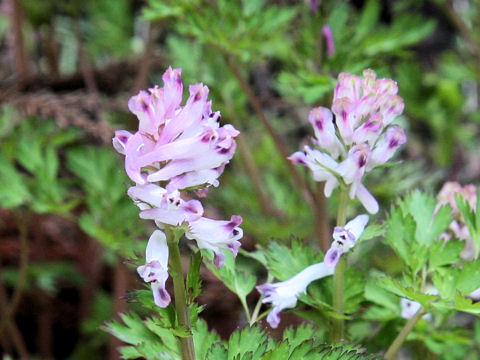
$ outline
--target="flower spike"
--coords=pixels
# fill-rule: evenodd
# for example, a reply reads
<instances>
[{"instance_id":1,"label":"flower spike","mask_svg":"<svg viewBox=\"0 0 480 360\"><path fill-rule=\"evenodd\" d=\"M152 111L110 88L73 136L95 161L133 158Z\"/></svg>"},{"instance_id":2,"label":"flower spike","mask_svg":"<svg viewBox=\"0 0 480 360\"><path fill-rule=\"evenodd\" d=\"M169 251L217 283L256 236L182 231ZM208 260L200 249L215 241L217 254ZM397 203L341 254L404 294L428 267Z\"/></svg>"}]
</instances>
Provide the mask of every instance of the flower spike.
<instances>
[{"instance_id":1,"label":"flower spike","mask_svg":"<svg viewBox=\"0 0 480 360\"><path fill-rule=\"evenodd\" d=\"M367 211L373 214L378 211L378 204L373 196L362 183L364 175L376 167L383 164L391 158L399 147L405 143L407 139L404 131L399 125L391 125L392 121L403 112L404 106L403 99L398 96L398 87L395 81L388 79L377 79L376 73L370 69L363 71L363 78L349 73L342 73L338 75L338 81L334 91L334 96L331 110L321 107L312 109L309 115L309 120L314 129L315 135L313 142L319 149L312 149L305 147L305 153L296 152L288 158L295 164L301 164L310 168L316 181L325 181L325 194L328 198L336 186L348 187L350 198L358 198ZM332 111L335 116L333 120Z\"/></svg>"}]
</instances>

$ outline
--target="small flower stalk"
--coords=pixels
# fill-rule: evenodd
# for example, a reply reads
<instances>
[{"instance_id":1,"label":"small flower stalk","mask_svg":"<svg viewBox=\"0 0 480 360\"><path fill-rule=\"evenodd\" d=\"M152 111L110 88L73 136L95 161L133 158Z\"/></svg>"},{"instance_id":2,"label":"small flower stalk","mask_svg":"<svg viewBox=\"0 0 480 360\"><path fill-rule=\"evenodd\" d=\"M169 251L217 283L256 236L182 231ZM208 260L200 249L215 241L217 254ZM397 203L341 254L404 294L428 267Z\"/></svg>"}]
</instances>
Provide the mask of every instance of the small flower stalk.
<instances>
[{"instance_id":1,"label":"small flower stalk","mask_svg":"<svg viewBox=\"0 0 480 360\"><path fill-rule=\"evenodd\" d=\"M375 214L379 208L377 201L362 183L364 175L376 167L386 163L407 140L405 132L400 126L391 123L403 112L404 106L403 99L398 96L398 87L395 81L388 79L378 79L375 71L367 69L363 73L363 77L345 73L339 74L331 110L324 107L319 107L312 109L309 115L309 120L314 129L315 135L313 142L316 148L305 146L304 151L295 153L289 158L293 163L307 166L312 172L315 181L325 181L325 196L330 197L334 189L340 186L348 189L350 199L357 198L369 213Z\"/></svg>"}]
</instances>

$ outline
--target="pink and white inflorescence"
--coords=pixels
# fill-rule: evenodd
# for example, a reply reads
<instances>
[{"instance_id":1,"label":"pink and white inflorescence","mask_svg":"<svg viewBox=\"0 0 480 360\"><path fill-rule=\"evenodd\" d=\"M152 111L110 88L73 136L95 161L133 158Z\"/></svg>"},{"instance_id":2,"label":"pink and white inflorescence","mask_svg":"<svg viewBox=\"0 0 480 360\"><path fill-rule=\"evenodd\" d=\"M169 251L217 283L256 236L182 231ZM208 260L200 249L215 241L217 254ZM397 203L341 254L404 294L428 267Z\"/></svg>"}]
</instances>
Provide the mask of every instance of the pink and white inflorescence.
<instances>
[{"instance_id":1,"label":"pink and white inflorescence","mask_svg":"<svg viewBox=\"0 0 480 360\"><path fill-rule=\"evenodd\" d=\"M396 82L390 79L376 79L376 73L372 70L368 69L363 72L363 78L349 73L341 73L338 77L338 82L334 92L332 110L324 107L313 108L308 116L315 132L314 144L319 148L317 150L305 145L304 151L295 153L289 158L293 163L305 165L313 172L313 176L316 181L325 181L325 195L329 198L334 189L341 184L348 186L350 199L358 198L369 213L376 213L379 207L376 200L362 183L363 176L367 172L389 160L398 148L406 142L406 133L399 125L392 125L393 120L403 112L404 106L403 99L398 96L398 87Z\"/></svg>"},{"instance_id":2,"label":"pink and white inflorescence","mask_svg":"<svg viewBox=\"0 0 480 360\"><path fill-rule=\"evenodd\" d=\"M189 86L189 98L182 107L183 85L181 79L181 70L169 67L163 76L164 87L156 86L148 91L141 91L128 101L129 110L139 118L139 130L133 134L125 130L116 131L112 146L125 157L125 169L128 176L136 184L128 190L128 194L140 209L140 218L154 220L158 228L162 229L166 226L183 226L186 230L186 237L197 242L199 248L212 250L215 254L214 262L218 267L223 265L225 256L221 249L228 249L236 257L243 234L241 227L242 218L236 214L229 220L214 220L203 217L203 207L199 200L183 200L180 191L193 190L205 195L205 189L210 186L219 186L218 178L235 153L236 147L235 137L240 133L230 124L220 126L220 111L212 111L212 103L208 100L209 88L200 83ZM151 283L155 302L159 307L166 307L171 299L165 289L165 282L168 276L168 249L165 236L161 230L156 230L148 242L146 255L148 263L139 267L138 272L145 281Z\"/></svg>"}]
</instances>

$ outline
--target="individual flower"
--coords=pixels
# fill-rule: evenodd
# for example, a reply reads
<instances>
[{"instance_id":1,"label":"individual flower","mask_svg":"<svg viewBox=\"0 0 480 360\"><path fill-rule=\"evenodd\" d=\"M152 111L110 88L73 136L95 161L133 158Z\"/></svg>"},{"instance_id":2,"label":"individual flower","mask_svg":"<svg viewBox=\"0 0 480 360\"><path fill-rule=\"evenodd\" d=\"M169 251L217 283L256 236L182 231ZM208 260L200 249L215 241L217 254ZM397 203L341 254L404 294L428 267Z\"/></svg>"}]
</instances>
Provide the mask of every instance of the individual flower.
<instances>
[{"instance_id":1,"label":"individual flower","mask_svg":"<svg viewBox=\"0 0 480 360\"><path fill-rule=\"evenodd\" d=\"M368 215L360 215L347 223L344 227L338 226L334 228L333 237L333 241L328 251L326 252L324 261L326 266L329 267L334 268L338 262L342 254L353 248L363 232L369 219Z\"/></svg>"},{"instance_id":2,"label":"individual flower","mask_svg":"<svg viewBox=\"0 0 480 360\"><path fill-rule=\"evenodd\" d=\"M305 292L310 283L316 280L333 274L334 269L325 265L322 261L306 268L288 280L276 283L267 283L257 286L257 289L264 298L262 302L265 303L271 303L273 307L267 317L267 321L273 329L279 325L280 319L279 313L286 308L291 308L295 307L299 296Z\"/></svg>"},{"instance_id":3,"label":"individual flower","mask_svg":"<svg viewBox=\"0 0 480 360\"><path fill-rule=\"evenodd\" d=\"M201 204L198 200L193 200L185 201L180 197L180 193L176 191L170 193L166 190L155 184L148 184L129 187L128 194L140 209L140 217L144 219L154 219L158 227L163 228L165 224L175 226L181 225L185 222L189 222L197 220L203 215L203 208Z\"/></svg>"},{"instance_id":4,"label":"individual flower","mask_svg":"<svg viewBox=\"0 0 480 360\"><path fill-rule=\"evenodd\" d=\"M214 251L214 264L218 267L224 266L225 256L220 249L228 249L236 258L236 256L241 245L239 241L237 241L243 237L243 231L239 226L242 221L242 217L234 214L229 221L215 220L202 217L197 220L190 223L189 229L185 234L188 239L196 240L197 244L200 249L206 249Z\"/></svg>"},{"instance_id":5,"label":"individual flower","mask_svg":"<svg viewBox=\"0 0 480 360\"><path fill-rule=\"evenodd\" d=\"M349 73L341 73L338 77L338 82L335 88L332 108L318 107L311 110L309 120L315 130L315 137L313 142L318 149L313 149L306 145L304 151L295 153L288 158L294 163L309 167L313 171L315 181L326 181L325 188L325 194L328 198L336 186L349 187L349 195L351 199L358 198L368 212L375 214L378 210L378 203L362 183L364 175L372 169L385 163L393 156L396 150L406 142L407 138L404 130L400 126L391 124L394 119L403 112L404 106L403 99L398 96L398 86L392 79L377 79L375 71L367 69L363 73L363 78Z\"/></svg>"},{"instance_id":6,"label":"individual flower","mask_svg":"<svg viewBox=\"0 0 480 360\"><path fill-rule=\"evenodd\" d=\"M145 282L150 283L153 294L155 304L160 307L165 308L170 302L171 298L165 287L166 280L168 279L168 259L169 253L165 234L159 230L155 230L152 234L148 242L146 249L146 264L138 267L137 271L141 278L142 277Z\"/></svg>"}]
</instances>

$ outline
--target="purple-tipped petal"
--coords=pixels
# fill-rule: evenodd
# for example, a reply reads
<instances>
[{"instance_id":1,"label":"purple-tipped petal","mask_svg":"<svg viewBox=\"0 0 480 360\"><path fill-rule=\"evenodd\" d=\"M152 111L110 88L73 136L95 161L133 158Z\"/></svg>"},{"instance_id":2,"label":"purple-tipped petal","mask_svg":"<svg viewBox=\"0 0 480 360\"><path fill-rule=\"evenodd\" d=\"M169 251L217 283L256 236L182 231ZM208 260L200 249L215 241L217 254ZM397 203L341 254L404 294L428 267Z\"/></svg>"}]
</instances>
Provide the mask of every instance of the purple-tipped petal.
<instances>
[{"instance_id":1,"label":"purple-tipped petal","mask_svg":"<svg viewBox=\"0 0 480 360\"><path fill-rule=\"evenodd\" d=\"M354 146L350 149L347 158L341 163L340 163L336 169L337 173L342 176L345 183L350 184L361 181L366 170L366 167L371 155L371 151L369 147L366 143L362 143Z\"/></svg>"},{"instance_id":2,"label":"purple-tipped petal","mask_svg":"<svg viewBox=\"0 0 480 360\"><path fill-rule=\"evenodd\" d=\"M116 131L115 132L115 136L116 137L112 138L112 142L113 146L118 153L125 155L126 148L128 140L129 140L132 135L131 133L125 130L118 130Z\"/></svg>"},{"instance_id":3,"label":"purple-tipped petal","mask_svg":"<svg viewBox=\"0 0 480 360\"><path fill-rule=\"evenodd\" d=\"M367 171L369 171L375 167L379 165L383 164L391 158L399 147L406 143L407 139L405 132L400 126L396 125L390 125L387 129L384 135L380 138L370 156L367 167Z\"/></svg>"},{"instance_id":4,"label":"purple-tipped petal","mask_svg":"<svg viewBox=\"0 0 480 360\"><path fill-rule=\"evenodd\" d=\"M272 328L277 328L280 322L280 318L279 313L280 315L281 309L278 307L274 307L267 316L267 321Z\"/></svg>"},{"instance_id":5,"label":"purple-tipped petal","mask_svg":"<svg viewBox=\"0 0 480 360\"><path fill-rule=\"evenodd\" d=\"M163 98L163 105L167 116L173 115L174 110L178 108L182 100L183 89L183 85L181 79L181 69L173 69L169 67L162 77L164 83Z\"/></svg>"},{"instance_id":6,"label":"purple-tipped petal","mask_svg":"<svg viewBox=\"0 0 480 360\"><path fill-rule=\"evenodd\" d=\"M361 143L366 142L370 145L373 145L378 138L383 129L383 120L382 122L383 116L379 113L373 113L371 117L355 130L353 137L354 142L358 144Z\"/></svg>"},{"instance_id":7,"label":"purple-tipped petal","mask_svg":"<svg viewBox=\"0 0 480 360\"><path fill-rule=\"evenodd\" d=\"M198 200L189 200L191 201L173 204L170 206L163 206L160 208L155 208L143 210L140 213L140 218L154 220L161 223L176 226L180 225L185 222L190 222L195 221L200 218L203 213L203 208L201 204Z\"/></svg>"},{"instance_id":8,"label":"purple-tipped petal","mask_svg":"<svg viewBox=\"0 0 480 360\"><path fill-rule=\"evenodd\" d=\"M342 252L336 249L331 248L326 252L324 260L326 266L331 267L335 267L337 264L342 254Z\"/></svg>"},{"instance_id":9,"label":"purple-tipped petal","mask_svg":"<svg viewBox=\"0 0 480 360\"><path fill-rule=\"evenodd\" d=\"M343 155L345 152L344 148L335 133L335 128L333 122L333 116L329 109L322 107L318 107L311 110L309 116L309 120L314 129L316 138L314 141L316 145L326 150L331 154L333 158L338 158L339 155Z\"/></svg>"},{"instance_id":10,"label":"purple-tipped petal","mask_svg":"<svg viewBox=\"0 0 480 360\"><path fill-rule=\"evenodd\" d=\"M162 284L158 282L151 282L151 287L154 299L154 303L158 306L162 308L163 308L167 307L170 303L171 302L171 298L168 292L165 287L165 284Z\"/></svg>"},{"instance_id":11,"label":"purple-tipped petal","mask_svg":"<svg viewBox=\"0 0 480 360\"><path fill-rule=\"evenodd\" d=\"M224 256L220 249L228 249L235 257L241 244L238 240L243 237L243 230L238 226L241 224L242 220L241 216L235 215L231 217L230 221L222 220L215 220L202 217L197 220L189 223L189 229L186 233L186 237L191 240L195 240L199 248L204 249L212 250L215 255L214 262L216 266L222 266L224 261Z\"/></svg>"},{"instance_id":12,"label":"purple-tipped petal","mask_svg":"<svg viewBox=\"0 0 480 360\"><path fill-rule=\"evenodd\" d=\"M353 134L354 128L357 122L355 113L355 109L353 101L346 97L337 100L333 102L332 109L333 112L336 116L336 124L339 130L342 140L343 138L344 143L348 145L352 144L353 138Z\"/></svg>"},{"instance_id":13,"label":"purple-tipped petal","mask_svg":"<svg viewBox=\"0 0 480 360\"><path fill-rule=\"evenodd\" d=\"M160 307L166 307L170 302L170 296L165 288L165 284L168 277L168 248L165 234L159 230L155 230L152 234L148 242L146 250L146 264L138 267L137 271L144 281L151 284L155 304Z\"/></svg>"}]
</instances>

